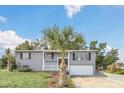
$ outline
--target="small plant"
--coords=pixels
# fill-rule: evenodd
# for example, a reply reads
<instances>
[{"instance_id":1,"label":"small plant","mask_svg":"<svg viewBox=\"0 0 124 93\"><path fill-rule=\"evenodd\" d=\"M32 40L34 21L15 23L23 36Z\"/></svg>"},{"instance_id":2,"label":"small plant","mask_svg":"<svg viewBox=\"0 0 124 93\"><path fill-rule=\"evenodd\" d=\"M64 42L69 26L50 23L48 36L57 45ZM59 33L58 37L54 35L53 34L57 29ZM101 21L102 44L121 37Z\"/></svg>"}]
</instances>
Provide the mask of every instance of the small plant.
<instances>
[{"instance_id":1,"label":"small plant","mask_svg":"<svg viewBox=\"0 0 124 93\"><path fill-rule=\"evenodd\" d=\"M74 88L75 87L74 83L69 75L66 77L66 83L65 87Z\"/></svg>"}]
</instances>

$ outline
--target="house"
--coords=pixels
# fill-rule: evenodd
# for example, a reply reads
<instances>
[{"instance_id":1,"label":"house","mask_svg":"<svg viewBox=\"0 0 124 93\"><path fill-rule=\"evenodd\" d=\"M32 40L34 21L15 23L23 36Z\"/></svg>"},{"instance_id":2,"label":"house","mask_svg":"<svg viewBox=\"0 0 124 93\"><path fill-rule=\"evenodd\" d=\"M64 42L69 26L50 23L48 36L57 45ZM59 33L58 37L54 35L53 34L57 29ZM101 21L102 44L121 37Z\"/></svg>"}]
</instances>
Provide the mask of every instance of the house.
<instances>
[{"instance_id":1,"label":"house","mask_svg":"<svg viewBox=\"0 0 124 93\"><path fill-rule=\"evenodd\" d=\"M15 53L16 59L16 63L18 67L29 68L33 70L34 71L55 71L59 70L59 65L61 61L61 51L59 50L16 50ZM96 56L96 50L68 50L67 52L66 50L65 60L66 66L67 64L67 69L71 75L93 75L95 74L96 66L95 68Z\"/></svg>"}]
</instances>

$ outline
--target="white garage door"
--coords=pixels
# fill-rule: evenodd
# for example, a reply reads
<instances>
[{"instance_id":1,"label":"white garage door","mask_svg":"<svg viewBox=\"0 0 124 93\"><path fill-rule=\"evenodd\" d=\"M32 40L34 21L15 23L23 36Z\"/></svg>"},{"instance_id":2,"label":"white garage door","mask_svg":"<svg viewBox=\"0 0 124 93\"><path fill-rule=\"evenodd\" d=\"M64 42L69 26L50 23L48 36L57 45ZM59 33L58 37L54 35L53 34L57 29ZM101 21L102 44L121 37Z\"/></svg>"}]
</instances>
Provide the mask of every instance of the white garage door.
<instances>
[{"instance_id":1,"label":"white garage door","mask_svg":"<svg viewBox=\"0 0 124 93\"><path fill-rule=\"evenodd\" d=\"M90 66L70 66L70 74L73 75L93 75L93 66L92 65Z\"/></svg>"}]
</instances>

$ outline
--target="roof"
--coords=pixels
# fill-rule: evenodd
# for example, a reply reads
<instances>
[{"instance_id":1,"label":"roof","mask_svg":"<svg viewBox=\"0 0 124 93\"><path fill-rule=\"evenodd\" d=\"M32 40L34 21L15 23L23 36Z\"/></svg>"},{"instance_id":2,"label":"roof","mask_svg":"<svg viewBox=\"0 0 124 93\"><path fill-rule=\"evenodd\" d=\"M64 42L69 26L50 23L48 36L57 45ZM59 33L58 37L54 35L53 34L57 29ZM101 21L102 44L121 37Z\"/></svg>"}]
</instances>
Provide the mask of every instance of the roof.
<instances>
[{"instance_id":1,"label":"roof","mask_svg":"<svg viewBox=\"0 0 124 93\"><path fill-rule=\"evenodd\" d=\"M61 52L61 50L15 50L15 52ZM67 50L67 52L82 52L80 51L89 52L96 52L98 50L91 50L87 49L89 50Z\"/></svg>"}]
</instances>

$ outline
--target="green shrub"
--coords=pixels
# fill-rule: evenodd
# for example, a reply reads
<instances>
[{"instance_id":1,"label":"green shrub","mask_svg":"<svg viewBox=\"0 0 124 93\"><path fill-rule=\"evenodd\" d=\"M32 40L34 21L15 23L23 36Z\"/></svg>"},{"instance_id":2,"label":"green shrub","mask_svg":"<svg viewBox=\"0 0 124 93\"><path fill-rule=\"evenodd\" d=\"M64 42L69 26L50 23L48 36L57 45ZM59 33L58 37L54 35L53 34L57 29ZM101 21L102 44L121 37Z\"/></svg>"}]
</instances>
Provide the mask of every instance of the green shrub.
<instances>
[{"instance_id":1,"label":"green shrub","mask_svg":"<svg viewBox=\"0 0 124 93\"><path fill-rule=\"evenodd\" d=\"M124 70L123 69L119 69L114 72L116 74L124 74Z\"/></svg>"},{"instance_id":2,"label":"green shrub","mask_svg":"<svg viewBox=\"0 0 124 93\"><path fill-rule=\"evenodd\" d=\"M114 73L118 68L119 67L115 64L112 64L108 66L106 71L110 73Z\"/></svg>"},{"instance_id":3,"label":"green shrub","mask_svg":"<svg viewBox=\"0 0 124 93\"><path fill-rule=\"evenodd\" d=\"M116 63L109 65L107 68L106 72L117 74L124 74L124 70L119 68L120 64Z\"/></svg>"},{"instance_id":4,"label":"green shrub","mask_svg":"<svg viewBox=\"0 0 124 93\"><path fill-rule=\"evenodd\" d=\"M68 75L66 79L66 83L65 87L74 88L75 87L74 83L69 75Z\"/></svg>"},{"instance_id":5,"label":"green shrub","mask_svg":"<svg viewBox=\"0 0 124 93\"><path fill-rule=\"evenodd\" d=\"M32 72L32 69L27 68L25 69L18 69L19 72Z\"/></svg>"},{"instance_id":6,"label":"green shrub","mask_svg":"<svg viewBox=\"0 0 124 93\"><path fill-rule=\"evenodd\" d=\"M15 63L11 63L10 66L10 71L16 70L17 69L17 65Z\"/></svg>"},{"instance_id":7,"label":"green shrub","mask_svg":"<svg viewBox=\"0 0 124 93\"><path fill-rule=\"evenodd\" d=\"M12 65L12 69L17 69L17 66L14 62Z\"/></svg>"},{"instance_id":8,"label":"green shrub","mask_svg":"<svg viewBox=\"0 0 124 93\"><path fill-rule=\"evenodd\" d=\"M0 62L0 69L5 69L6 67L6 63L1 61Z\"/></svg>"}]
</instances>

